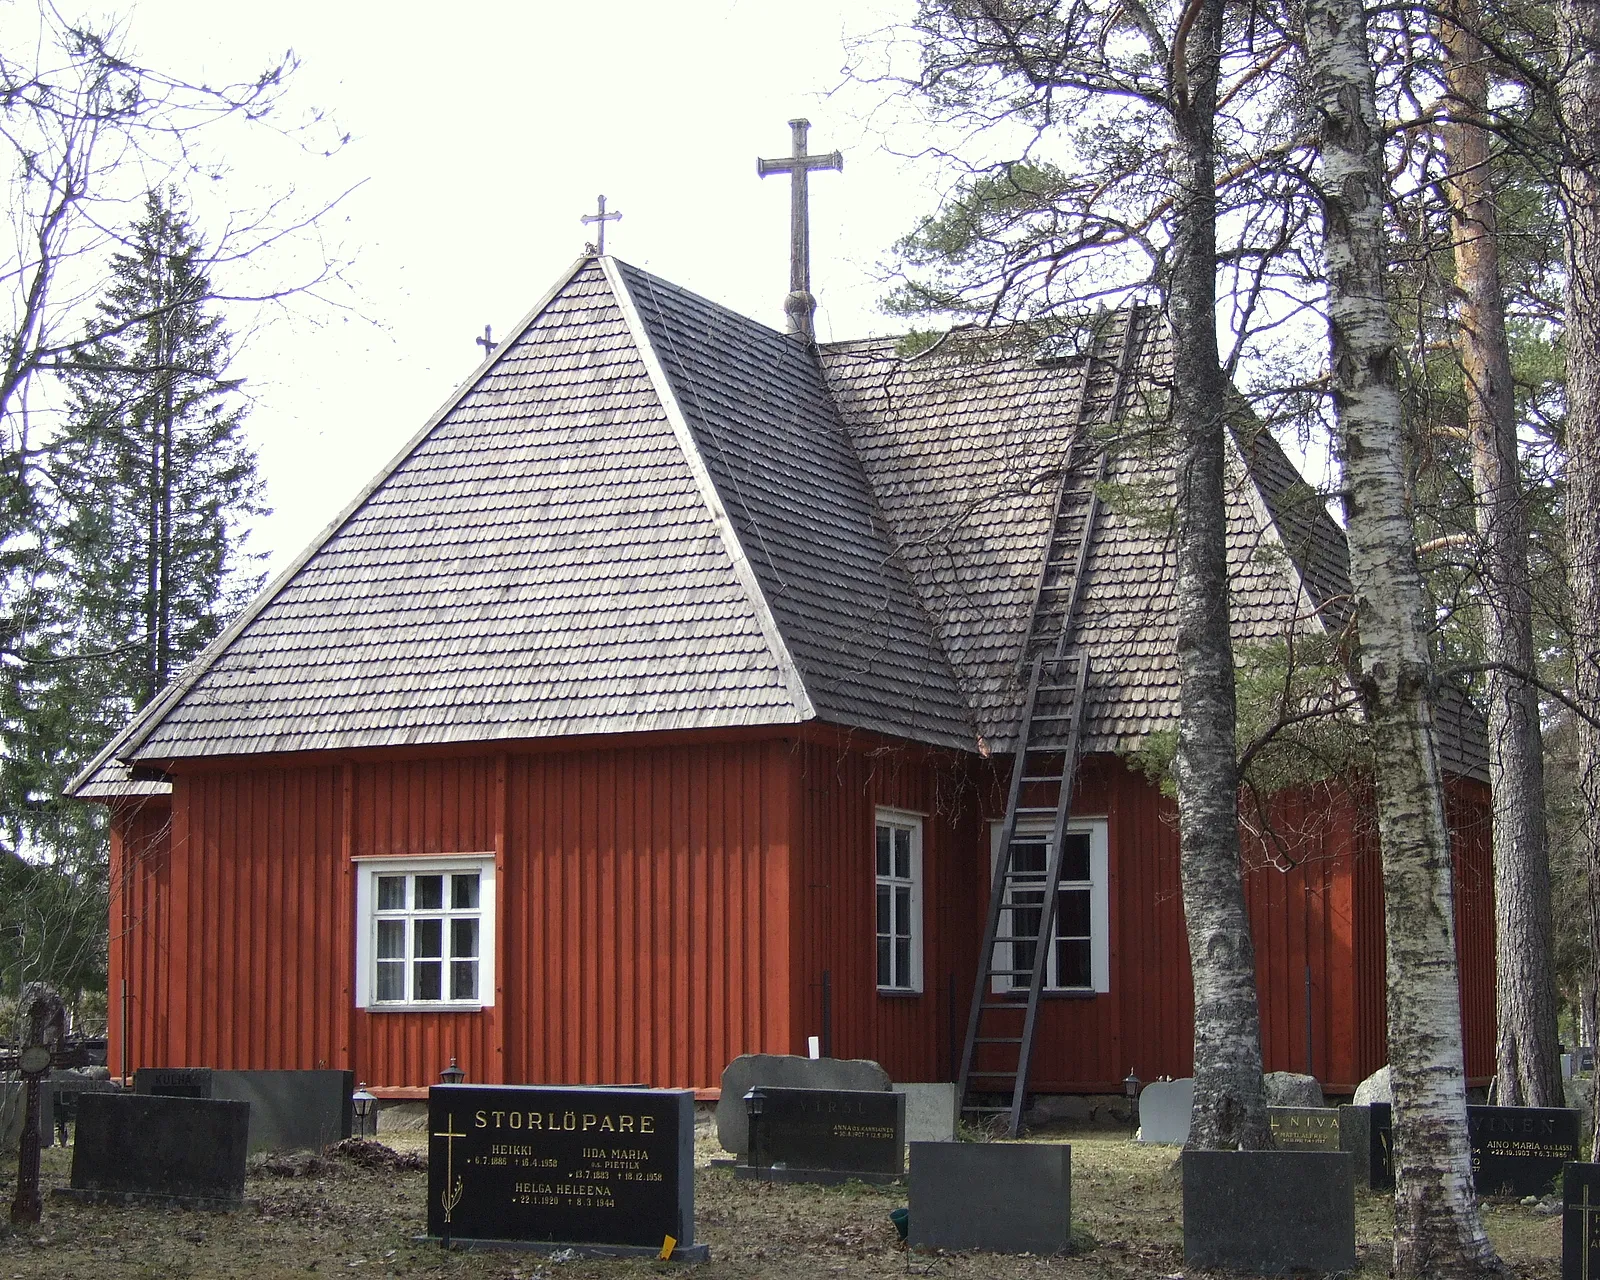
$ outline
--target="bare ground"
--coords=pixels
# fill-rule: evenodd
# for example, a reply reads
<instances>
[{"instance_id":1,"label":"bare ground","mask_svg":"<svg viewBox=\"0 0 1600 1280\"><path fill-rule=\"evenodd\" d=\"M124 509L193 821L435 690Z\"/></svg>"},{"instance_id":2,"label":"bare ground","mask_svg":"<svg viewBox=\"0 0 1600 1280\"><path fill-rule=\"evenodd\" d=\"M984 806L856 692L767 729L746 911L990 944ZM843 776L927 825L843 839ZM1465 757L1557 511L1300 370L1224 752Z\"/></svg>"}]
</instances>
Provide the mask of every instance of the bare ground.
<instances>
[{"instance_id":1,"label":"bare ground","mask_svg":"<svg viewBox=\"0 0 1600 1280\"><path fill-rule=\"evenodd\" d=\"M516 1280L585 1280L683 1272L678 1264L583 1259L559 1264L533 1254L444 1251L412 1239L422 1230L426 1173L368 1166L341 1158L281 1162L279 1174L254 1166L245 1192L255 1207L231 1213L138 1210L86 1205L48 1196L51 1187L67 1185L71 1153L57 1148L44 1152L45 1218L38 1228L0 1229L0 1280L131 1278L155 1280L278 1280L289 1277L432 1276ZM1175 1149L1135 1146L1126 1136L1097 1131L1040 1135L1073 1143L1073 1210L1081 1252L1066 1258L912 1254L900 1247L887 1213L906 1202L904 1188L828 1188L736 1182L728 1171L707 1167L715 1146L705 1133L697 1144L696 1237L711 1246L712 1262L687 1272L698 1280L914 1276L953 1280L1118 1280L1181 1275L1181 1187L1174 1167ZM1510 1201L1485 1205L1490 1235L1515 1275L1530 1280L1559 1277L1560 1219ZM1361 1193L1357 1205L1361 1277L1387 1276L1392 1213L1388 1197ZM422 1150L422 1134L401 1133L384 1139L405 1152ZM5 1207L14 1193L14 1165L0 1179Z\"/></svg>"}]
</instances>

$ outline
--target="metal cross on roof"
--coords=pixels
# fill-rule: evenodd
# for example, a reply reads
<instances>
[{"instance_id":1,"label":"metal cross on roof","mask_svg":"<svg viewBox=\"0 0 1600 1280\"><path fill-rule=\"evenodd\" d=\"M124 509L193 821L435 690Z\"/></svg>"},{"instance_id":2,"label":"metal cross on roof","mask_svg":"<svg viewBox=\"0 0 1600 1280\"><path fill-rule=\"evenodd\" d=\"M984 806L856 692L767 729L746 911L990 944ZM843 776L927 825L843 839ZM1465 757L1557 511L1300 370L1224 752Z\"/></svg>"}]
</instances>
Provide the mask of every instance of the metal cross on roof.
<instances>
[{"instance_id":1,"label":"metal cross on roof","mask_svg":"<svg viewBox=\"0 0 1600 1280\"><path fill-rule=\"evenodd\" d=\"M492 355L499 345L492 337L492 326L486 324L483 336L474 339L475 343L485 349L485 359Z\"/></svg>"},{"instance_id":2,"label":"metal cross on roof","mask_svg":"<svg viewBox=\"0 0 1600 1280\"><path fill-rule=\"evenodd\" d=\"M806 139L810 122L801 118L789 121L792 133L792 156L780 160L758 159L758 175L764 178L772 174L787 173L791 175L791 269L790 292L784 304L791 332L810 340L814 337L815 299L810 290L809 255L808 173L818 170L842 171L842 154L837 151L823 155L806 155Z\"/></svg>"},{"instance_id":3,"label":"metal cross on roof","mask_svg":"<svg viewBox=\"0 0 1600 1280\"><path fill-rule=\"evenodd\" d=\"M582 215L581 220L582 224L598 224L598 233L594 251L601 255L605 254L605 240L606 222L611 221L620 221L623 215L620 211L607 212L606 197L602 194L597 197L598 213Z\"/></svg>"}]
</instances>

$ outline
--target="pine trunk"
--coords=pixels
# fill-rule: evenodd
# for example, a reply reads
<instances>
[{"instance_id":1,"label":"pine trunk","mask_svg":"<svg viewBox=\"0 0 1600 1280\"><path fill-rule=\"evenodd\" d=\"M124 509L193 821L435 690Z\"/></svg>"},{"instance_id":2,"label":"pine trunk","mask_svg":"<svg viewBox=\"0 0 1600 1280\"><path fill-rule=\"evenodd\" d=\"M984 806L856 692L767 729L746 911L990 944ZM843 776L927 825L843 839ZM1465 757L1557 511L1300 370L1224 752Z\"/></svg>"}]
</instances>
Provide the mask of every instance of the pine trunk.
<instances>
[{"instance_id":1,"label":"pine trunk","mask_svg":"<svg viewBox=\"0 0 1600 1280\"><path fill-rule=\"evenodd\" d=\"M1305 17L1310 88L1321 123L1320 195L1323 203L1333 390L1359 636L1354 672L1371 730L1385 900L1390 1063L1393 1092L1396 1188L1395 1274L1442 1278L1493 1275L1497 1265L1476 1205L1468 1145L1450 853L1430 699L1428 612L1407 506L1396 327L1385 292L1384 169L1362 0L1309 0Z\"/></svg>"},{"instance_id":2,"label":"pine trunk","mask_svg":"<svg viewBox=\"0 0 1600 1280\"><path fill-rule=\"evenodd\" d=\"M1181 876L1194 994L1194 1101L1188 1146L1200 1149L1269 1147L1271 1140L1261 1089L1262 1065L1253 949L1243 889L1238 830L1235 677L1229 617L1224 484L1227 397L1221 372L1215 321L1216 225L1214 125L1222 0L1204 0L1188 36L1189 89L1175 86L1178 195L1168 303L1174 348L1173 425L1176 438L1176 599L1181 686L1179 741L1174 765L1181 847Z\"/></svg>"},{"instance_id":3,"label":"pine trunk","mask_svg":"<svg viewBox=\"0 0 1600 1280\"><path fill-rule=\"evenodd\" d=\"M1565 66L1561 84L1561 112L1568 163L1563 168L1566 286L1565 313L1566 386L1566 529L1573 616L1574 695L1590 715L1600 714L1600 179L1595 172L1600 156L1600 0L1561 0L1558 11ZM1577 724L1578 777L1584 804L1582 837L1589 883L1591 957L1596 969L1592 983L1600 979L1600 731L1582 719ZM1597 1126L1593 1157L1600 1160L1600 1130Z\"/></svg>"},{"instance_id":4,"label":"pine trunk","mask_svg":"<svg viewBox=\"0 0 1600 1280\"><path fill-rule=\"evenodd\" d=\"M1487 54L1475 33L1480 20L1478 0L1457 0L1441 30L1454 122L1445 130L1456 277L1457 339L1473 458L1481 580L1485 596L1484 655L1494 666L1488 681L1489 762L1493 807L1498 1020L1496 1098L1501 1105L1549 1107L1564 1106L1558 1051L1550 882L1544 811L1543 747L1537 691L1513 672L1531 672L1535 666L1526 514L1521 487L1513 384L1499 261L1498 219L1491 178L1490 134L1480 125L1488 106Z\"/></svg>"}]
</instances>

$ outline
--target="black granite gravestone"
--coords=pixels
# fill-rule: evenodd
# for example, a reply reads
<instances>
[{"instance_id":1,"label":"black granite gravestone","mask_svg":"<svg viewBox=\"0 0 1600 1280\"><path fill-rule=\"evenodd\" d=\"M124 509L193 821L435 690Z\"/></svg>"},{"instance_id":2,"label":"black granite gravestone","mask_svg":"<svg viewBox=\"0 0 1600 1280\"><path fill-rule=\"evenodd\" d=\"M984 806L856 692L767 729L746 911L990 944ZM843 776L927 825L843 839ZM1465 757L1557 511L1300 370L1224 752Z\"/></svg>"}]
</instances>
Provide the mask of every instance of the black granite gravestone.
<instances>
[{"instance_id":1,"label":"black granite gravestone","mask_svg":"<svg viewBox=\"0 0 1600 1280\"><path fill-rule=\"evenodd\" d=\"M1375 1190L1392 1190L1395 1186L1393 1146L1392 1105L1387 1103L1372 1103L1369 1108L1369 1159L1370 1163L1369 1188Z\"/></svg>"},{"instance_id":2,"label":"black granite gravestone","mask_svg":"<svg viewBox=\"0 0 1600 1280\"><path fill-rule=\"evenodd\" d=\"M1562 1280L1600 1280L1600 1164L1569 1162L1563 1166L1563 1199Z\"/></svg>"},{"instance_id":3,"label":"black granite gravestone","mask_svg":"<svg viewBox=\"0 0 1600 1280\"><path fill-rule=\"evenodd\" d=\"M968 1250L1047 1255L1069 1251L1071 1244L1071 1150L1069 1145L1034 1143L911 1142L910 1147L908 1244L915 1248Z\"/></svg>"},{"instance_id":4,"label":"black granite gravestone","mask_svg":"<svg viewBox=\"0 0 1600 1280\"><path fill-rule=\"evenodd\" d=\"M196 1208L226 1208L241 1205L245 1176L249 1107L243 1102L154 1095L85 1093L79 1097L70 1187L57 1192L77 1199L134 1203L157 1203Z\"/></svg>"},{"instance_id":5,"label":"black granite gravestone","mask_svg":"<svg viewBox=\"0 0 1600 1280\"><path fill-rule=\"evenodd\" d=\"M1468 1106L1468 1124L1475 1187L1480 1194L1543 1195L1550 1192L1564 1165L1578 1157L1580 1117L1576 1109Z\"/></svg>"},{"instance_id":6,"label":"black granite gravestone","mask_svg":"<svg viewBox=\"0 0 1600 1280\"><path fill-rule=\"evenodd\" d=\"M175 1097L212 1098L212 1072L210 1068L162 1068L137 1068L134 1074L134 1090L136 1094Z\"/></svg>"},{"instance_id":7,"label":"black granite gravestone","mask_svg":"<svg viewBox=\"0 0 1600 1280\"><path fill-rule=\"evenodd\" d=\"M1267 1109L1269 1122L1277 1148L1281 1150L1341 1150L1339 1111L1335 1108L1283 1107L1274 1106Z\"/></svg>"},{"instance_id":8,"label":"black granite gravestone","mask_svg":"<svg viewBox=\"0 0 1600 1280\"><path fill-rule=\"evenodd\" d=\"M457 1244L488 1243L617 1256L666 1254L678 1260L705 1260L709 1251L693 1241L693 1092L636 1088L567 1088L536 1086L439 1085L429 1090L428 1230L431 1237Z\"/></svg>"},{"instance_id":9,"label":"black granite gravestone","mask_svg":"<svg viewBox=\"0 0 1600 1280\"><path fill-rule=\"evenodd\" d=\"M904 1173L904 1094L890 1092L806 1089L765 1086L752 1089L747 1096L749 1127L749 1160L735 1168L736 1177L832 1184L850 1180L884 1183L898 1180Z\"/></svg>"},{"instance_id":10,"label":"black granite gravestone","mask_svg":"<svg viewBox=\"0 0 1600 1280\"><path fill-rule=\"evenodd\" d=\"M1185 1151L1182 1156L1184 1257L1188 1266L1275 1275L1298 1271L1351 1272L1357 1267L1353 1162L1349 1153L1324 1151Z\"/></svg>"}]
</instances>

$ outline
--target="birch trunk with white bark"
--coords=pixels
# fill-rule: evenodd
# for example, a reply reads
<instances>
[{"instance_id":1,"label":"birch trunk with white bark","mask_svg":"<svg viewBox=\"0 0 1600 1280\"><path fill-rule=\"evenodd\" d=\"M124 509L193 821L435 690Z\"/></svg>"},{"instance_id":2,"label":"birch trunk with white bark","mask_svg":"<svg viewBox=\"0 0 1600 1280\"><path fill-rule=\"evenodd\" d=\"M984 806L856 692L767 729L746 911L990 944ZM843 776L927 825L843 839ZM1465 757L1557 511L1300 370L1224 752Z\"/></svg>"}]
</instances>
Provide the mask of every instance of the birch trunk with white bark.
<instances>
[{"instance_id":1,"label":"birch trunk with white bark","mask_svg":"<svg viewBox=\"0 0 1600 1280\"><path fill-rule=\"evenodd\" d=\"M1172 420L1176 441L1176 604L1181 685L1179 736L1174 766L1179 821L1181 878L1194 996L1194 1101L1188 1146L1197 1149L1265 1148L1273 1145L1262 1095L1262 1064L1254 956L1243 886L1238 829L1235 676L1230 626L1226 553L1225 466L1228 398L1221 369L1216 328L1216 218L1214 129L1223 0L1198 0L1186 42L1174 62L1187 69L1173 84L1177 197L1167 300L1173 340Z\"/></svg>"},{"instance_id":2,"label":"birch trunk with white bark","mask_svg":"<svg viewBox=\"0 0 1600 1280\"><path fill-rule=\"evenodd\" d=\"M1319 117L1322 151L1318 180L1323 207L1331 344L1331 372L1358 631L1353 670L1372 736L1387 932L1388 1041L1393 1093L1396 1188L1394 1266L1398 1276L1428 1276L1433 1280L1494 1274L1498 1266L1477 1209L1468 1145L1450 852L1432 713L1427 601L1417 563L1407 498L1397 355L1398 332L1385 290L1384 175L1382 146L1362 0L1308 0L1305 11L1309 89Z\"/></svg>"},{"instance_id":3,"label":"birch trunk with white bark","mask_svg":"<svg viewBox=\"0 0 1600 1280\"><path fill-rule=\"evenodd\" d=\"M1563 60L1559 102L1566 159L1561 176L1564 211L1566 398L1566 535L1573 618L1574 697L1591 715L1600 714L1600 0L1561 0L1557 12ZM1595 983L1600 984L1600 731L1581 718L1577 725L1578 780L1584 804L1583 841L1589 885L1590 944ZM1600 1160L1600 1129L1597 1125L1592 1158Z\"/></svg>"},{"instance_id":4,"label":"birch trunk with white bark","mask_svg":"<svg viewBox=\"0 0 1600 1280\"><path fill-rule=\"evenodd\" d=\"M1485 657L1495 665L1488 680L1489 771L1492 792L1498 1013L1495 1101L1506 1106L1564 1107L1558 1048L1550 883L1544 804L1543 745L1536 688L1513 672L1532 672L1535 663L1528 558L1528 521L1521 484L1513 383L1500 271L1498 217L1491 177L1490 135L1482 123L1488 109L1488 56L1476 33L1481 19L1479 0L1455 0L1440 25L1452 120L1445 130L1456 279L1457 339L1472 452L1479 550L1479 577L1485 597Z\"/></svg>"}]
</instances>

